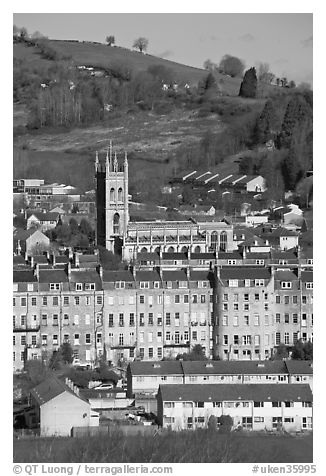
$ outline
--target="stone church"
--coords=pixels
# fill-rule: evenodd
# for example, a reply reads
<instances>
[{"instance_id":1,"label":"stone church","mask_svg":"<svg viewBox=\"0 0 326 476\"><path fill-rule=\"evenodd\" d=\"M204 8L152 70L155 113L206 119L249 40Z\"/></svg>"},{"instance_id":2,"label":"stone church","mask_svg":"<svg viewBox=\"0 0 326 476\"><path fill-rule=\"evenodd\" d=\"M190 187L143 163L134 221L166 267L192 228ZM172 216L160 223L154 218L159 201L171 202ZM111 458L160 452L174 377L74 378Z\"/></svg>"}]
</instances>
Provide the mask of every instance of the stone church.
<instances>
[{"instance_id":1,"label":"stone church","mask_svg":"<svg viewBox=\"0 0 326 476\"><path fill-rule=\"evenodd\" d=\"M97 152L95 162L96 184L96 218L97 226L96 230L97 244L115 253L120 244L122 251L122 259L128 261L135 260L139 252L179 252L202 253L213 251L231 251L236 248L233 242L233 226L222 222L196 222L195 220L165 221L160 220L139 222L130 222L128 204L128 161L126 152L122 161L117 159L117 154L113 153L111 140L104 162L100 160Z\"/></svg>"}]
</instances>

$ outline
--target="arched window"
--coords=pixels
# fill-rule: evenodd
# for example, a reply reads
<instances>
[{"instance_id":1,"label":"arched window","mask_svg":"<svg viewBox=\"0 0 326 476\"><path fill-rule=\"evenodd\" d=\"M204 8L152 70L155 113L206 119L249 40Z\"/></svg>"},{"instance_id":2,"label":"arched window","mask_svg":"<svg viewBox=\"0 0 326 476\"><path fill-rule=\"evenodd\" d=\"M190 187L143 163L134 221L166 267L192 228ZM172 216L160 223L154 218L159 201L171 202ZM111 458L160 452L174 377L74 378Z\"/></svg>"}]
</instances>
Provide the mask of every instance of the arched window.
<instances>
[{"instance_id":1,"label":"arched window","mask_svg":"<svg viewBox=\"0 0 326 476\"><path fill-rule=\"evenodd\" d=\"M115 190L116 189L112 188L110 190L110 202L116 201L115 200Z\"/></svg>"},{"instance_id":2,"label":"arched window","mask_svg":"<svg viewBox=\"0 0 326 476\"><path fill-rule=\"evenodd\" d=\"M194 250L195 253L200 253L201 251L201 250L200 246L197 245Z\"/></svg>"},{"instance_id":3,"label":"arched window","mask_svg":"<svg viewBox=\"0 0 326 476\"><path fill-rule=\"evenodd\" d=\"M156 247L154 251L157 253L160 253L160 247Z\"/></svg>"},{"instance_id":4,"label":"arched window","mask_svg":"<svg viewBox=\"0 0 326 476\"><path fill-rule=\"evenodd\" d=\"M211 240L210 251L215 251L217 250L218 242L218 233L215 231L214 230L211 234Z\"/></svg>"},{"instance_id":5,"label":"arched window","mask_svg":"<svg viewBox=\"0 0 326 476\"><path fill-rule=\"evenodd\" d=\"M174 252L174 247L172 246L170 246L167 251L168 252Z\"/></svg>"},{"instance_id":6,"label":"arched window","mask_svg":"<svg viewBox=\"0 0 326 476\"><path fill-rule=\"evenodd\" d=\"M223 231L220 236L220 248L219 246L220 251L226 251L227 247L227 233L224 231Z\"/></svg>"},{"instance_id":7,"label":"arched window","mask_svg":"<svg viewBox=\"0 0 326 476\"><path fill-rule=\"evenodd\" d=\"M118 189L118 201L121 202L123 201L123 191L121 187Z\"/></svg>"},{"instance_id":8,"label":"arched window","mask_svg":"<svg viewBox=\"0 0 326 476\"><path fill-rule=\"evenodd\" d=\"M144 248L141 248L141 253L147 252L147 248L146 247L142 247Z\"/></svg>"},{"instance_id":9,"label":"arched window","mask_svg":"<svg viewBox=\"0 0 326 476\"><path fill-rule=\"evenodd\" d=\"M119 234L120 232L120 217L118 213L115 213L114 217L113 218L113 234Z\"/></svg>"},{"instance_id":10,"label":"arched window","mask_svg":"<svg viewBox=\"0 0 326 476\"><path fill-rule=\"evenodd\" d=\"M183 246L181 249L181 253L182 252L186 253L188 251L188 247L187 246Z\"/></svg>"}]
</instances>

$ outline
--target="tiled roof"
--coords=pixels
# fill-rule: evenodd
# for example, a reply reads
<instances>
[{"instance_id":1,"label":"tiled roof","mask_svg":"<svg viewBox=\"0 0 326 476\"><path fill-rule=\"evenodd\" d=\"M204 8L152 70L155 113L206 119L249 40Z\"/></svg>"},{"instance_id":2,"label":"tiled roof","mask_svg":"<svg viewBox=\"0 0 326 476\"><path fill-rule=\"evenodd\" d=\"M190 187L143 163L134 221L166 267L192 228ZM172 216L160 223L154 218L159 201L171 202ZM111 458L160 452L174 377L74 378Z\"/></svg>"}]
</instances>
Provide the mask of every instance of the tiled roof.
<instances>
[{"instance_id":1,"label":"tiled roof","mask_svg":"<svg viewBox=\"0 0 326 476\"><path fill-rule=\"evenodd\" d=\"M285 228L279 227L281 228L278 228L272 232L272 236L275 237L280 237L284 236L289 237L293 236L298 236L298 233L294 231L289 230Z\"/></svg>"},{"instance_id":2,"label":"tiled roof","mask_svg":"<svg viewBox=\"0 0 326 476\"><path fill-rule=\"evenodd\" d=\"M246 259L263 259L265 260L270 259L270 252L247 252L246 255Z\"/></svg>"},{"instance_id":3,"label":"tiled roof","mask_svg":"<svg viewBox=\"0 0 326 476\"><path fill-rule=\"evenodd\" d=\"M82 263L95 262L99 262L99 256L94 254L82 254L78 255L79 262Z\"/></svg>"},{"instance_id":4,"label":"tiled roof","mask_svg":"<svg viewBox=\"0 0 326 476\"><path fill-rule=\"evenodd\" d=\"M13 239L15 240L24 241L26 240L37 231L36 229L32 227L27 230L26 230L19 228L15 229L14 233L13 234Z\"/></svg>"},{"instance_id":5,"label":"tiled roof","mask_svg":"<svg viewBox=\"0 0 326 476\"><path fill-rule=\"evenodd\" d=\"M91 270L85 271L81 271L72 269L71 272L70 277L70 281L73 283L95 283L101 286L101 280L99 274L95 271Z\"/></svg>"},{"instance_id":6,"label":"tiled roof","mask_svg":"<svg viewBox=\"0 0 326 476\"><path fill-rule=\"evenodd\" d=\"M121 270L115 271L103 270L103 276L102 281L105 282L115 282L119 281L130 282L134 282L134 278L131 272L127 270Z\"/></svg>"},{"instance_id":7,"label":"tiled roof","mask_svg":"<svg viewBox=\"0 0 326 476\"><path fill-rule=\"evenodd\" d=\"M185 374L194 375L204 374L221 375L263 375L267 374L271 375L280 374L286 374L287 370L284 361L269 361L264 361L182 361L182 365Z\"/></svg>"},{"instance_id":8,"label":"tiled roof","mask_svg":"<svg viewBox=\"0 0 326 476\"><path fill-rule=\"evenodd\" d=\"M15 283L28 282L30 283L38 281L32 270L14 270L13 273L13 282Z\"/></svg>"},{"instance_id":9,"label":"tiled roof","mask_svg":"<svg viewBox=\"0 0 326 476\"><path fill-rule=\"evenodd\" d=\"M36 400L40 406L46 403L61 394L65 392L72 394L76 398L80 398L78 399L85 400L77 395L64 383L55 377L53 376L44 381L35 387L31 390L31 394Z\"/></svg>"},{"instance_id":10,"label":"tiled roof","mask_svg":"<svg viewBox=\"0 0 326 476\"><path fill-rule=\"evenodd\" d=\"M16 255L18 256L13 256L13 265L25 265L25 260L23 256L21 255Z\"/></svg>"},{"instance_id":11,"label":"tiled roof","mask_svg":"<svg viewBox=\"0 0 326 476\"><path fill-rule=\"evenodd\" d=\"M179 252L180 253L174 252L167 252L162 254L162 259L165 260L188 260L187 253Z\"/></svg>"},{"instance_id":12,"label":"tiled roof","mask_svg":"<svg viewBox=\"0 0 326 476\"><path fill-rule=\"evenodd\" d=\"M213 273L209 271L195 271L191 270L190 273L189 281L204 281L208 280L209 282L212 278L213 280Z\"/></svg>"},{"instance_id":13,"label":"tiled roof","mask_svg":"<svg viewBox=\"0 0 326 476\"><path fill-rule=\"evenodd\" d=\"M162 274L162 280L165 281L187 281L187 275L184 271L178 270L174 271L163 271Z\"/></svg>"},{"instance_id":14,"label":"tiled roof","mask_svg":"<svg viewBox=\"0 0 326 476\"><path fill-rule=\"evenodd\" d=\"M218 252L218 259L223 259L221 260L230 259L242 260L242 256L238 251L235 251L231 252Z\"/></svg>"},{"instance_id":15,"label":"tiled roof","mask_svg":"<svg viewBox=\"0 0 326 476\"><path fill-rule=\"evenodd\" d=\"M60 269L44 270L40 269L39 274L39 282L42 283L57 283L68 282L68 277L65 271Z\"/></svg>"},{"instance_id":16,"label":"tiled roof","mask_svg":"<svg viewBox=\"0 0 326 476\"><path fill-rule=\"evenodd\" d=\"M147 252L137 253L137 260L140 261L159 261L160 259L160 257L158 253L154 252L149 253Z\"/></svg>"},{"instance_id":17,"label":"tiled roof","mask_svg":"<svg viewBox=\"0 0 326 476\"><path fill-rule=\"evenodd\" d=\"M291 360L287 360L286 359L285 364L290 375L291 374L308 374L312 375L313 373L313 362L311 361Z\"/></svg>"},{"instance_id":18,"label":"tiled roof","mask_svg":"<svg viewBox=\"0 0 326 476\"><path fill-rule=\"evenodd\" d=\"M304 282L313 282L313 271L302 271L301 276L301 280Z\"/></svg>"},{"instance_id":19,"label":"tiled roof","mask_svg":"<svg viewBox=\"0 0 326 476\"><path fill-rule=\"evenodd\" d=\"M207 384L203 385L193 384L184 384L180 385L170 384L165 385L160 385L159 390L161 393L163 401L218 401L231 400L267 401L312 401L313 399L311 390L309 385L305 384L289 384L285 385L265 384Z\"/></svg>"},{"instance_id":20,"label":"tiled roof","mask_svg":"<svg viewBox=\"0 0 326 476\"><path fill-rule=\"evenodd\" d=\"M44 255L34 255L33 258L34 264L48 264L48 260L46 256Z\"/></svg>"},{"instance_id":21,"label":"tiled roof","mask_svg":"<svg viewBox=\"0 0 326 476\"><path fill-rule=\"evenodd\" d=\"M57 221L59 217L59 214L54 212L48 212L44 213L40 212L32 212L30 216L34 215L39 221Z\"/></svg>"},{"instance_id":22,"label":"tiled roof","mask_svg":"<svg viewBox=\"0 0 326 476\"><path fill-rule=\"evenodd\" d=\"M193 260L203 260L207 259L214 260L215 258L215 254L213 253L191 253L190 255L190 259Z\"/></svg>"},{"instance_id":23,"label":"tiled roof","mask_svg":"<svg viewBox=\"0 0 326 476\"><path fill-rule=\"evenodd\" d=\"M136 274L136 281L149 281L147 282L154 281L161 281L161 279L159 273L156 271L137 271Z\"/></svg>"},{"instance_id":24,"label":"tiled roof","mask_svg":"<svg viewBox=\"0 0 326 476\"><path fill-rule=\"evenodd\" d=\"M270 279L271 277L269 270L263 267L236 267L226 266L221 268L220 274L221 280L240 279L238 280L245 279Z\"/></svg>"},{"instance_id":25,"label":"tiled roof","mask_svg":"<svg viewBox=\"0 0 326 476\"><path fill-rule=\"evenodd\" d=\"M275 271L275 280L284 281L289 281L298 280L298 276L293 272L290 270L277 270L279 271Z\"/></svg>"},{"instance_id":26,"label":"tiled roof","mask_svg":"<svg viewBox=\"0 0 326 476\"><path fill-rule=\"evenodd\" d=\"M138 375L183 375L183 371L181 361L160 361L154 362L144 361L140 362L136 361L129 364L130 369L133 376Z\"/></svg>"},{"instance_id":27,"label":"tiled roof","mask_svg":"<svg viewBox=\"0 0 326 476\"><path fill-rule=\"evenodd\" d=\"M271 255L272 259L287 259L296 260L297 258L297 254L295 249L293 247L293 249L282 251L275 250L271 250Z\"/></svg>"}]
</instances>

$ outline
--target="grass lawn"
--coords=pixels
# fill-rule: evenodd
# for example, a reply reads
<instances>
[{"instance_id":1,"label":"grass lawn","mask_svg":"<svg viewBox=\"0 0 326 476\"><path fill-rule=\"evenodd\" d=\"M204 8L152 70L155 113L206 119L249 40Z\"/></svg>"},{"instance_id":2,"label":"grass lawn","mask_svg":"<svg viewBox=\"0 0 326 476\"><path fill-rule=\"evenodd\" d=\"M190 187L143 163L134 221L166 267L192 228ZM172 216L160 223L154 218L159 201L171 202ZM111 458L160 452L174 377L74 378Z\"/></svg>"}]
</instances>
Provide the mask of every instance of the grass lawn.
<instances>
[{"instance_id":1,"label":"grass lawn","mask_svg":"<svg viewBox=\"0 0 326 476\"><path fill-rule=\"evenodd\" d=\"M14 440L14 463L42 462L79 463L85 462L102 463L193 463L216 463L220 462L235 463L311 463L313 459L313 440L312 435L294 437L286 435L270 435L251 433L225 435L207 430L196 430L176 433L165 431L155 436L140 435L136 438L131 436L124 436L118 432L113 432L106 437L77 438L41 438Z\"/></svg>"}]
</instances>

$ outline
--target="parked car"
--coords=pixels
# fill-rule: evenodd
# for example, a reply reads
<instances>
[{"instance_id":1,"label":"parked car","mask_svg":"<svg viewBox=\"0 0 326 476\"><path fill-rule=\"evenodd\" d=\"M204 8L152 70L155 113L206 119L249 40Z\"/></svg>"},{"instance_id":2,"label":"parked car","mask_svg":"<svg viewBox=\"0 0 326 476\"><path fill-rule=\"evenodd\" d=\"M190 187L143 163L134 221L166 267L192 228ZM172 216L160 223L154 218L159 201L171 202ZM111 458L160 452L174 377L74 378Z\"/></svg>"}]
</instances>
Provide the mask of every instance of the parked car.
<instances>
[{"instance_id":1,"label":"parked car","mask_svg":"<svg viewBox=\"0 0 326 476\"><path fill-rule=\"evenodd\" d=\"M113 384L109 383L102 383L102 384L94 388L94 390L110 390L114 388Z\"/></svg>"}]
</instances>

